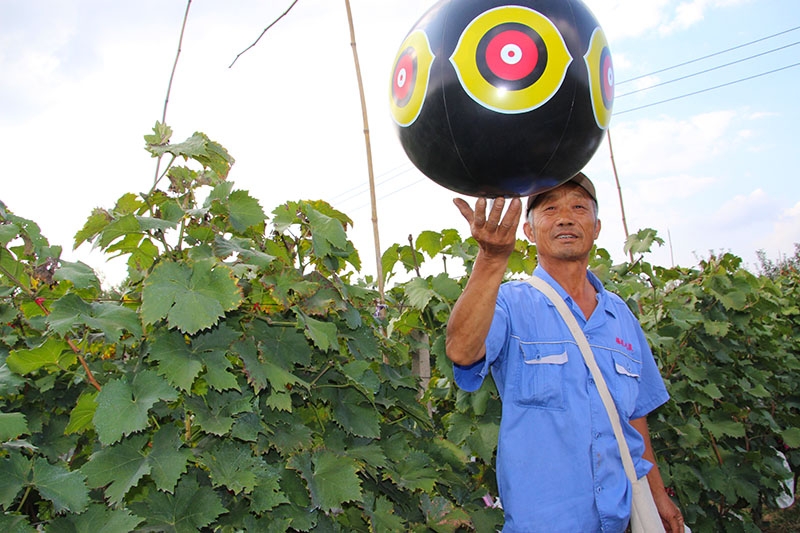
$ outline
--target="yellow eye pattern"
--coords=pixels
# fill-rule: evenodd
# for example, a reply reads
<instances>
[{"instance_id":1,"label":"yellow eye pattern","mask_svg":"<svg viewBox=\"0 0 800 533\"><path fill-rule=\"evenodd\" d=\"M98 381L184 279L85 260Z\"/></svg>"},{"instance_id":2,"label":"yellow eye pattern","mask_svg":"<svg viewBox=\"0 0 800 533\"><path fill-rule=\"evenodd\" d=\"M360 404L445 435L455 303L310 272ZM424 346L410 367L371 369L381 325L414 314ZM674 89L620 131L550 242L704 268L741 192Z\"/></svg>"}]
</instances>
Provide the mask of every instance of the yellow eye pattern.
<instances>
[{"instance_id":1,"label":"yellow eye pattern","mask_svg":"<svg viewBox=\"0 0 800 533\"><path fill-rule=\"evenodd\" d=\"M502 6L484 12L472 20L463 31L450 59L462 86L474 101L487 108L500 113L513 114L528 112L545 104L556 94L563 83L572 59L562 35L550 19L530 8L519 6Z\"/></svg>"},{"instance_id":2,"label":"yellow eye pattern","mask_svg":"<svg viewBox=\"0 0 800 533\"><path fill-rule=\"evenodd\" d=\"M614 71L608 42L601 28L597 27L592 34L589 47L584 58L588 70L592 107L596 123L600 129L606 129L609 125L612 113L614 94Z\"/></svg>"},{"instance_id":3,"label":"yellow eye pattern","mask_svg":"<svg viewBox=\"0 0 800 533\"><path fill-rule=\"evenodd\" d=\"M402 44L394 62L393 77L390 89L390 108L391 114L396 123L403 127L407 127L414 123L421 111L427 92L432 64L435 58L426 33L418 29L409 34Z\"/></svg>"}]
</instances>

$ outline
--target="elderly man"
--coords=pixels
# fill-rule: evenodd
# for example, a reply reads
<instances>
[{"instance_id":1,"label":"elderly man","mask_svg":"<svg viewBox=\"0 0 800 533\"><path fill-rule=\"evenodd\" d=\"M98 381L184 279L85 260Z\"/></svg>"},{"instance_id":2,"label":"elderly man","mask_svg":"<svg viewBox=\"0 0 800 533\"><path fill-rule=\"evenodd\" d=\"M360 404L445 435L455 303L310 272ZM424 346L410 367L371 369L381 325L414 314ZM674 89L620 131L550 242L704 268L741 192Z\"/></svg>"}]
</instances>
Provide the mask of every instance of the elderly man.
<instances>
[{"instance_id":1,"label":"elderly man","mask_svg":"<svg viewBox=\"0 0 800 533\"><path fill-rule=\"evenodd\" d=\"M457 384L466 391L478 390L490 369L502 400L502 415L497 454L497 480L505 516L503 532L625 532L630 519L631 493L612 427L591 375L568 328L552 302L530 284L522 281L502 282L515 241L522 209L521 199L513 198L503 217L504 200L498 197L486 216L486 198L477 199L474 212L463 199L454 200L480 246L469 281L453 309L447 328L446 354L452 360ZM683 532L683 517L666 493L650 444L646 415L667 401L669 397L639 323L620 297L605 291L599 279L587 269L591 250L600 230L595 187L581 172L566 183L528 198L524 234L537 246L538 264L534 274L549 283L566 302L585 334L622 419L623 431L639 478L646 475L666 531Z\"/></svg>"}]
</instances>

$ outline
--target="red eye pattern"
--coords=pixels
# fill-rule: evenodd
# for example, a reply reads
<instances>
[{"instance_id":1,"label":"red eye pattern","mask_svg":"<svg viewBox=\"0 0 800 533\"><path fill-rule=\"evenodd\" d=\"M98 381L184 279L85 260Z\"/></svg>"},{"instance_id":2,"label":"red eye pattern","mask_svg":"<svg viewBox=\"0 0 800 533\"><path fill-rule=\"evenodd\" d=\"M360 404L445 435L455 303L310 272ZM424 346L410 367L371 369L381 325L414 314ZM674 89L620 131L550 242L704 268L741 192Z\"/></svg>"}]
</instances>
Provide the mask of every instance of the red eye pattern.
<instances>
[{"instance_id":1,"label":"red eye pattern","mask_svg":"<svg viewBox=\"0 0 800 533\"><path fill-rule=\"evenodd\" d=\"M502 6L484 12L471 21L463 31L450 60L455 69L462 86L472 99L484 107L506 114L523 113L537 108L549 101L562 85L572 59L562 36L554 24L540 12L521 6Z\"/></svg>"},{"instance_id":2,"label":"red eye pattern","mask_svg":"<svg viewBox=\"0 0 800 533\"><path fill-rule=\"evenodd\" d=\"M435 57L431 49L427 34L421 30L414 30L405 40L402 44L395 60L390 88L390 109L392 117L398 125L406 127L412 124L420 114L428 88L431 66Z\"/></svg>"},{"instance_id":3,"label":"red eye pattern","mask_svg":"<svg viewBox=\"0 0 800 533\"><path fill-rule=\"evenodd\" d=\"M584 58L588 69L591 98L595 121L600 129L606 129L609 125L612 113L614 94L614 71L609 47L604 33L601 28L597 27L592 34L589 47Z\"/></svg>"}]
</instances>

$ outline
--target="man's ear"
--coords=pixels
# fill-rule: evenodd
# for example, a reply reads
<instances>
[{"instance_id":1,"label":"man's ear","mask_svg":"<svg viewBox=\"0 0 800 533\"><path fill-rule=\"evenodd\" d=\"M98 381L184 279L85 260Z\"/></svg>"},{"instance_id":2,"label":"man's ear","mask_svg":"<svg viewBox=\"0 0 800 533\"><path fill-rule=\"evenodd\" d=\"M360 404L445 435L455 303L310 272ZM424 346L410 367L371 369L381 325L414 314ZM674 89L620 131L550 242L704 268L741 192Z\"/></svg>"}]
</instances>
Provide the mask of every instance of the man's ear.
<instances>
[{"instance_id":1,"label":"man's ear","mask_svg":"<svg viewBox=\"0 0 800 533\"><path fill-rule=\"evenodd\" d=\"M595 227L594 237L595 241L598 237L600 233L601 227L601 223L600 219L597 219Z\"/></svg>"},{"instance_id":2,"label":"man's ear","mask_svg":"<svg viewBox=\"0 0 800 533\"><path fill-rule=\"evenodd\" d=\"M523 225L523 231L526 237L528 238L530 242L535 244L535 235L532 227L530 223L526 220L526 221Z\"/></svg>"}]
</instances>

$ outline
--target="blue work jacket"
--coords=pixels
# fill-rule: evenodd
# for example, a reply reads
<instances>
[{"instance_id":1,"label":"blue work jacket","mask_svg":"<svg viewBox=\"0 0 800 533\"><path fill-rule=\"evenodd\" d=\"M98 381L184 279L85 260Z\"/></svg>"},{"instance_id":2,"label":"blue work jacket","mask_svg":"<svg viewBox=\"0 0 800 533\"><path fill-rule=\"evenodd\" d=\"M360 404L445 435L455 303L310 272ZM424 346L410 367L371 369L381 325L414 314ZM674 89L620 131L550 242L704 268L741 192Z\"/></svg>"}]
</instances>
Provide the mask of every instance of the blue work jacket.
<instances>
[{"instance_id":1,"label":"blue work jacket","mask_svg":"<svg viewBox=\"0 0 800 533\"><path fill-rule=\"evenodd\" d=\"M493 321L486 342L486 357L472 366L454 366L456 382L464 391L478 390L490 369L503 403L496 464L500 500L505 514L504 533L555 532L623 532L629 521L631 497L630 484L623 469L618 446L609 419L589 370L571 333L552 302L526 281L505 282L500 288ZM585 334L617 407L638 477L646 475L653 465L642 458L645 441L629 421L646 415L670 399L642 330L634 315L619 297L605 290L596 275L587 272L588 279L597 291L597 306L587 321L577 305L543 268L538 267L534 274L548 282L564 298Z\"/></svg>"}]
</instances>

